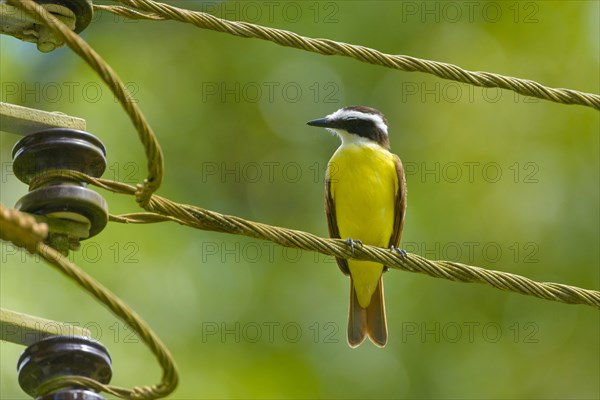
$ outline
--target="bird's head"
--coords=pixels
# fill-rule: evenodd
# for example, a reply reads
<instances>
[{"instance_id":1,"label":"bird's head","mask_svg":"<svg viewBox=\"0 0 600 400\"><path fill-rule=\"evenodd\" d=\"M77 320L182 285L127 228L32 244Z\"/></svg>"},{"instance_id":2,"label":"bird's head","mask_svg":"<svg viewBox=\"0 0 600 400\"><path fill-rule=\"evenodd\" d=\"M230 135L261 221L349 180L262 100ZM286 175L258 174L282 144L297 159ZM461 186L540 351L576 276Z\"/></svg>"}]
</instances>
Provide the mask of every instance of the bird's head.
<instances>
[{"instance_id":1,"label":"bird's head","mask_svg":"<svg viewBox=\"0 0 600 400\"><path fill-rule=\"evenodd\" d=\"M311 126L323 127L339 136L343 143L357 143L362 141L373 142L378 144L384 148L389 150L389 142L387 120L381 112L373 108L362 106L349 106L340 109L329 115L323 118L310 121L307 124Z\"/></svg>"}]
</instances>

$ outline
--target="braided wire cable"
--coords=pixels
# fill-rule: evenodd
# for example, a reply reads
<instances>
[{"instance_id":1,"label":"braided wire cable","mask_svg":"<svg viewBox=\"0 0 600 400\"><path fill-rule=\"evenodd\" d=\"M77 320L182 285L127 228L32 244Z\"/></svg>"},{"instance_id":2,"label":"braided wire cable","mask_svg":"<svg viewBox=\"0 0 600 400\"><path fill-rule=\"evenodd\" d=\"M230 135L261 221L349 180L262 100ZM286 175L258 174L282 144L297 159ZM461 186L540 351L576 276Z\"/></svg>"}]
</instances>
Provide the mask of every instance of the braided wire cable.
<instances>
[{"instance_id":1,"label":"braided wire cable","mask_svg":"<svg viewBox=\"0 0 600 400\"><path fill-rule=\"evenodd\" d=\"M581 304L600 308L600 292L551 282L539 282L514 274L443 260L430 260L415 254L408 253L405 257L392 250L366 245L356 246L351 250L344 239L326 239L307 232L274 226L247 220L236 216L227 215L195 206L177 203L161 196L152 195L147 208L150 212L144 212L110 216L111 222L144 224L171 221L186 226L198 229L245 236L257 239L270 241L285 247L289 247L316 252L338 258L374 261L396 269L423 274L452 281L481 283L499 289L559 302L573 304ZM112 192L132 195L136 194L136 188L130 185L105 179L91 177L77 171L55 170L46 173L38 179L51 180L57 177L69 176Z\"/></svg>"},{"instance_id":2,"label":"braided wire cable","mask_svg":"<svg viewBox=\"0 0 600 400\"><path fill-rule=\"evenodd\" d=\"M37 223L33 217L13 209L7 209L0 202L0 239L10 242L17 246L26 248L32 252L38 254L49 263L71 279L101 302L115 315L127 324L135 331L156 357L163 370L163 375L160 383L152 386L141 386L129 389L103 384L89 378L80 376L63 376L48 381L38 388L38 397L52 392L56 389L75 384L92 389L109 393L122 398L141 399L152 399L164 397L171 393L176 387L178 382L178 373L172 356L167 348L141 317L116 295L80 268L65 257L58 251L47 245L43 241L48 232L47 225L43 223Z\"/></svg>"},{"instance_id":3,"label":"braided wire cable","mask_svg":"<svg viewBox=\"0 0 600 400\"><path fill-rule=\"evenodd\" d=\"M32 16L45 24L57 34L61 36L69 47L92 67L112 91L131 120L138 133L139 138L143 145L147 161L148 176L143 185L138 188L138 202L143 206L151 194L159 188L163 178L164 162L161 148L153 131L139 107L132 97L127 88L117 74L95 50L80 37L33 0L6 0L10 4L19 7Z\"/></svg>"},{"instance_id":4,"label":"braided wire cable","mask_svg":"<svg viewBox=\"0 0 600 400\"><path fill-rule=\"evenodd\" d=\"M224 20L204 12L189 10L150 0L115 0L135 9L119 6L95 6L95 9L108 12L132 19L171 20L192 24L197 27L216 31L246 38L256 38L272 42L282 46L291 47L324 55L335 55L348 57L367 63L408 72L424 72L441 78L481 87L506 89L520 94L563 104L576 104L594 108L600 111L600 95L564 88L550 88L532 80L513 77L482 71L469 71L452 64L416 58L411 56L386 54L375 49L324 39L306 37L290 31L266 27L246 22Z\"/></svg>"}]
</instances>

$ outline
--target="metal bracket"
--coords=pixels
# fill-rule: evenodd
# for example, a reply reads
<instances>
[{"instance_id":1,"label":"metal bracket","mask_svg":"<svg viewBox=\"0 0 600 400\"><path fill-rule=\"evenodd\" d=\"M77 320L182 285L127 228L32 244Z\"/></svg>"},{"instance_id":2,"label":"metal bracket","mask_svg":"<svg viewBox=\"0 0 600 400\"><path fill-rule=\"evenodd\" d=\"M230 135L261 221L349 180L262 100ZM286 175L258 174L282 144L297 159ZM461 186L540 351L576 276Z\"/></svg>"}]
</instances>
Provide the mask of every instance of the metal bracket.
<instances>
[{"instance_id":1,"label":"metal bracket","mask_svg":"<svg viewBox=\"0 0 600 400\"><path fill-rule=\"evenodd\" d=\"M0 0L0 33L13 36L27 42L37 43L37 49L41 52L46 53L64 45L64 41L53 33L50 29L20 9L6 3L5 0ZM67 7L62 5L47 3L39 6L50 13L61 21L73 31L76 27L77 17L73 11Z\"/></svg>"},{"instance_id":2,"label":"metal bracket","mask_svg":"<svg viewBox=\"0 0 600 400\"><path fill-rule=\"evenodd\" d=\"M66 323L54 321L37 317L0 308L0 340L22 345L27 346L31 345L49 336L80 336L91 337L91 332L84 328Z\"/></svg>"},{"instance_id":3,"label":"metal bracket","mask_svg":"<svg viewBox=\"0 0 600 400\"><path fill-rule=\"evenodd\" d=\"M49 112L20 106L7 103L0 102L0 131L17 134L25 136L46 129L59 127L86 131L86 120L71 116L58 112Z\"/></svg>"}]
</instances>

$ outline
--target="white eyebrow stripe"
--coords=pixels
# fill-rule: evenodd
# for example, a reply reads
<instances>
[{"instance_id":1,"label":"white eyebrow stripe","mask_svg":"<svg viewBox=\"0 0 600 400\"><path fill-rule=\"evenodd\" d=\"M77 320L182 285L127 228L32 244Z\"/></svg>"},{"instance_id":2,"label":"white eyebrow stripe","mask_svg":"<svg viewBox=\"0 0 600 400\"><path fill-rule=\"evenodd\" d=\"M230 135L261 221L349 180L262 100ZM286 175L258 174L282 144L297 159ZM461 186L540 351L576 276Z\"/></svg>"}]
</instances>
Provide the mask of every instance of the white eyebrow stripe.
<instances>
[{"instance_id":1,"label":"white eyebrow stripe","mask_svg":"<svg viewBox=\"0 0 600 400\"><path fill-rule=\"evenodd\" d=\"M388 134L388 130L387 126L383 120L381 116L375 114L360 112L361 111L340 109L331 114L326 117L329 119L341 119L354 118L366 120L370 120L382 131L387 135Z\"/></svg>"}]
</instances>

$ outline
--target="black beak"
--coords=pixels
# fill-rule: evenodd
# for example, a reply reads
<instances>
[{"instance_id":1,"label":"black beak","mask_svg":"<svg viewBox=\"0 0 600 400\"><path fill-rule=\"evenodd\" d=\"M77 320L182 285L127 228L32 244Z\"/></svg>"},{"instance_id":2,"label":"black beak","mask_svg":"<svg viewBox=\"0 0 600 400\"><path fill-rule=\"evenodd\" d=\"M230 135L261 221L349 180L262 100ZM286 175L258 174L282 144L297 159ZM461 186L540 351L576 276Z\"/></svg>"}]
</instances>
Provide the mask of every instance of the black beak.
<instances>
[{"instance_id":1,"label":"black beak","mask_svg":"<svg viewBox=\"0 0 600 400\"><path fill-rule=\"evenodd\" d=\"M313 120L307 122L307 125L319 127L329 128L333 128L335 124L334 122L327 118L322 118Z\"/></svg>"}]
</instances>

